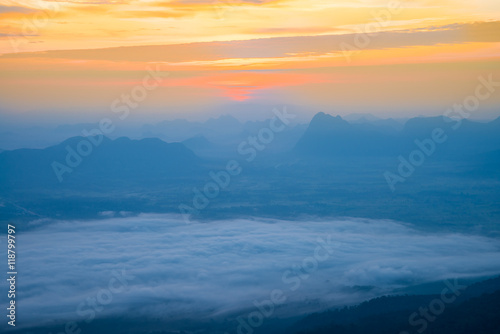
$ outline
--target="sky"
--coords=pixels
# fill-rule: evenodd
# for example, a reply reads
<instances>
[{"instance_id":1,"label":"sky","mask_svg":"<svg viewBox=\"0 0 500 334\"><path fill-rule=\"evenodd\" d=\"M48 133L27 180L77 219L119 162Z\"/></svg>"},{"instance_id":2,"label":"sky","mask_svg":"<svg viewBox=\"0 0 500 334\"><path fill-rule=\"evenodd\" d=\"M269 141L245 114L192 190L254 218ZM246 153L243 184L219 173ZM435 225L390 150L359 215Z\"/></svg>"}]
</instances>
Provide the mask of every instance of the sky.
<instances>
[{"instance_id":1,"label":"sky","mask_svg":"<svg viewBox=\"0 0 500 334\"><path fill-rule=\"evenodd\" d=\"M131 104L138 118L154 115L158 118L203 117L222 106L237 110L240 104L300 106L315 112L320 110L340 115L355 112L370 112L380 116L405 117L420 115L439 115L452 104L461 102L475 91L479 76L500 78L500 2L496 0L369 0L349 1L287 0L263 1L211 0L136 1L118 0L71 0L67 1L27 0L18 1L0 0L0 116L14 118L30 117L91 120L101 115L113 112L113 103L125 94L133 97ZM482 103L475 116L486 118L497 117L500 94L495 94ZM145 81L156 87L144 89L145 77L151 76L151 70L157 74Z\"/></svg>"}]
</instances>

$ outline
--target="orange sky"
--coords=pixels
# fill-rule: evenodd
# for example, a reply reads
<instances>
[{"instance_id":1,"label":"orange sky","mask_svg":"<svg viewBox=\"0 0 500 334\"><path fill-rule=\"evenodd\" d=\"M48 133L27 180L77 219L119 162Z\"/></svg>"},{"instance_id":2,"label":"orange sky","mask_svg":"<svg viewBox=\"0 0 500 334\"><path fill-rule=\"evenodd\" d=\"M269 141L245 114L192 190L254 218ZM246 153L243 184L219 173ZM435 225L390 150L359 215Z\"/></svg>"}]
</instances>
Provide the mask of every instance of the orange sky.
<instances>
[{"instance_id":1,"label":"orange sky","mask_svg":"<svg viewBox=\"0 0 500 334\"><path fill-rule=\"evenodd\" d=\"M176 0L172 1L82 0L57 1L35 0L13 1L0 0L0 113L5 115L26 112L62 113L77 109L90 114L108 109L115 98L139 85L148 68L160 67L165 80L138 107L145 112L164 113L167 119L172 110L190 110L227 103L253 102L308 105L336 109L390 110L401 114L421 108L423 114L439 114L446 105L464 98L474 90L478 76L492 74L500 80L500 0L457 1L449 0L392 0L324 1L308 0L234 1ZM500 103L499 93L481 106L489 113Z\"/></svg>"}]
</instances>

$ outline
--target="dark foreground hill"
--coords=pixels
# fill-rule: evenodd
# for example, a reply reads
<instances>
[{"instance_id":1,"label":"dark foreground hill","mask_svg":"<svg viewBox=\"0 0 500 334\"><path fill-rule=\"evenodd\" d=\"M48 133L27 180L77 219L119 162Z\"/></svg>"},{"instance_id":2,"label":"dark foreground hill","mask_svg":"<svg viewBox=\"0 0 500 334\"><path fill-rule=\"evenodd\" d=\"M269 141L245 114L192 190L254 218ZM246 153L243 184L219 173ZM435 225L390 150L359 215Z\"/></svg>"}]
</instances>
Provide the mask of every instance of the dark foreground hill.
<instances>
[{"instance_id":1,"label":"dark foreground hill","mask_svg":"<svg viewBox=\"0 0 500 334\"><path fill-rule=\"evenodd\" d=\"M356 306L311 315L299 321L289 328L289 333L304 334L320 334L329 333L351 334L372 333L376 334L395 333L428 333L437 334L500 333L500 277L468 286L449 281L449 285L443 284L443 288L447 288L445 294L410 296L387 296L374 299ZM453 293L449 287L458 286L457 293Z\"/></svg>"}]
</instances>

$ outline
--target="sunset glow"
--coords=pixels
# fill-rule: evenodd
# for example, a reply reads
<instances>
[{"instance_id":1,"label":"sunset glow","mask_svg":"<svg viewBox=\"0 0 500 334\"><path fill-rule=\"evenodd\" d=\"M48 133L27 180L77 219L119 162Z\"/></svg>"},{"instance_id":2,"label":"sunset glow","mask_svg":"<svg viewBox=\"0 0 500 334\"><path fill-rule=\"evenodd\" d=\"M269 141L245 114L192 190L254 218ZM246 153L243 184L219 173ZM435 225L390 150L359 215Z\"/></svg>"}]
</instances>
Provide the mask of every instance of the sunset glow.
<instances>
[{"instance_id":1,"label":"sunset glow","mask_svg":"<svg viewBox=\"0 0 500 334\"><path fill-rule=\"evenodd\" d=\"M0 74L0 98L3 103L2 113L10 114L21 111L51 108L63 112L65 108L84 105L106 108L120 89L137 81L149 67L159 66L169 78L162 86L163 91L152 97L145 107L164 108L170 105L208 104L245 101L265 102L271 91L290 98L283 103L347 104L346 96L361 96L352 83L358 83L358 87L369 86L374 74L382 84L372 86L368 94L374 96L378 108L389 104L390 92L397 91L404 96L411 97L417 83L405 79L412 75L412 68L418 65L421 84L417 100L423 105L433 105L435 89L450 78L455 78L443 92L445 97L459 96L470 87L470 70L479 67L488 73L499 73L500 43L500 3L495 0L460 1L442 0L389 1L377 0L352 1L282 0L253 2L249 1L90 1L0 0ZM456 63L461 65L444 67L438 73L431 70L440 63ZM56 96L71 97L54 100L49 97ZM21 98L30 91L30 99ZM180 102L180 96L191 97Z\"/></svg>"}]
</instances>

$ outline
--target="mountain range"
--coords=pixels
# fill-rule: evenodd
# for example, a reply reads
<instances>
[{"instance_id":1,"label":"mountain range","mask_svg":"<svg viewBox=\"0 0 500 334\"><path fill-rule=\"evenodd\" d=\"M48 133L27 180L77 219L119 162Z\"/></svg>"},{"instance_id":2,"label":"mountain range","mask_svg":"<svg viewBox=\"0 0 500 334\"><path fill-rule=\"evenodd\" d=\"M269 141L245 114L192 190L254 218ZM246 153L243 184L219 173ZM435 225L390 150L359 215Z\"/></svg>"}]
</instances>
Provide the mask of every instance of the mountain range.
<instances>
[{"instance_id":1,"label":"mountain range","mask_svg":"<svg viewBox=\"0 0 500 334\"><path fill-rule=\"evenodd\" d=\"M215 118L207 125L175 120L178 126L192 129L181 142L170 142L154 137L137 139L75 136L45 148L6 150L0 153L0 219L44 217L51 212L67 218L84 211L90 217L98 217L102 211L123 210L124 202L131 212L158 212L179 213L179 205L191 205L214 181L213 176L224 171L229 161L235 160L243 171L231 179L226 189L217 191L205 209L199 211L199 219L254 215L278 217L293 217L306 214L325 216L353 216L396 219L424 226L480 229L494 234L499 232L495 223L500 217L498 210L500 161L500 119L487 122L475 122L463 119L456 130L456 122L441 117L409 119L400 130L380 124L381 120L348 122L341 117L318 112L308 125L292 124L276 134L267 145L252 147L251 138L258 138L259 132L269 126L269 121L241 123L230 117ZM426 158L392 192L384 175L387 171L397 174L403 159L408 161L415 152ZM255 151L255 159L250 162L238 150L240 144ZM207 128L227 127L232 124L234 128L225 130L224 135L210 137ZM430 143L437 128L448 138L440 143ZM197 127L202 127L203 131L193 131Z\"/></svg>"}]
</instances>

